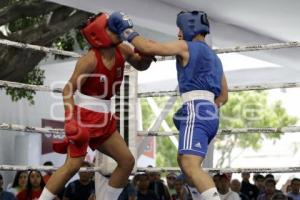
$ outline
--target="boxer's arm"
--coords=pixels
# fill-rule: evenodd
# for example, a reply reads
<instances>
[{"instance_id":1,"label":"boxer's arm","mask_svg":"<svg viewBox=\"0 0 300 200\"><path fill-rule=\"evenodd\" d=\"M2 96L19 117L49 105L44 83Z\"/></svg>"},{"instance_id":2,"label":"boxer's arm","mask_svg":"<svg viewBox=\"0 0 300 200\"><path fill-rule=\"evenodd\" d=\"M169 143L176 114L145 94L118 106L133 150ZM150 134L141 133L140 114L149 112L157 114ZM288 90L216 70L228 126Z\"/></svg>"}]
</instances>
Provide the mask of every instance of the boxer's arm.
<instances>
[{"instance_id":1,"label":"boxer's arm","mask_svg":"<svg viewBox=\"0 0 300 200\"><path fill-rule=\"evenodd\" d=\"M121 43L119 46L120 49L125 58L125 60L129 63L136 69L140 71L143 71L149 68L151 64L152 60L152 56L142 56L137 53L135 53L131 47L129 45Z\"/></svg>"},{"instance_id":2,"label":"boxer's arm","mask_svg":"<svg viewBox=\"0 0 300 200\"><path fill-rule=\"evenodd\" d=\"M226 79L225 74L223 73L221 85L221 91L220 96L218 96L215 100L215 104L219 107L220 107L225 104L228 100L228 87Z\"/></svg>"},{"instance_id":3,"label":"boxer's arm","mask_svg":"<svg viewBox=\"0 0 300 200\"><path fill-rule=\"evenodd\" d=\"M183 40L179 40L173 41L166 43L161 43L150 40L147 39L141 36L135 36L131 42L134 46L136 48L142 53L147 55L151 55L170 56L179 56L184 57L188 55L188 47L187 43Z\"/></svg>"},{"instance_id":4,"label":"boxer's arm","mask_svg":"<svg viewBox=\"0 0 300 200\"><path fill-rule=\"evenodd\" d=\"M90 51L86 54L86 55L82 57L77 61L75 69L71 77L65 86L63 90L63 98L65 110L67 110L68 109L70 113L73 113L74 100L73 97L74 92L84 83L87 77L88 76L83 76L81 75L89 74L95 70L97 63L96 56L95 58L94 52Z\"/></svg>"}]
</instances>

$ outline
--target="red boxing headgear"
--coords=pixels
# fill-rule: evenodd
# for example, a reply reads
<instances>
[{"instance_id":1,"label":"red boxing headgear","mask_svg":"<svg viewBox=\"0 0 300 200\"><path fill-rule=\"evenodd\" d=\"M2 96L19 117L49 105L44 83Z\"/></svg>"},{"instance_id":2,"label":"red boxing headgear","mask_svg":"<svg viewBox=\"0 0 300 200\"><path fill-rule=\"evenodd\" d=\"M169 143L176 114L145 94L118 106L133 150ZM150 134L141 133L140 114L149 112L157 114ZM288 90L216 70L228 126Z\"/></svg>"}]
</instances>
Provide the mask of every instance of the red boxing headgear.
<instances>
[{"instance_id":1,"label":"red boxing headgear","mask_svg":"<svg viewBox=\"0 0 300 200\"><path fill-rule=\"evenodd\" d=\"M85 26L80 30L83 35L91 46L96 48L103 47L108 47L113 46L113 42L112 41L105 30L107 26L109 15L106 13L101 13L96 16L88 20Z\"/></svg>"}]
</instances>

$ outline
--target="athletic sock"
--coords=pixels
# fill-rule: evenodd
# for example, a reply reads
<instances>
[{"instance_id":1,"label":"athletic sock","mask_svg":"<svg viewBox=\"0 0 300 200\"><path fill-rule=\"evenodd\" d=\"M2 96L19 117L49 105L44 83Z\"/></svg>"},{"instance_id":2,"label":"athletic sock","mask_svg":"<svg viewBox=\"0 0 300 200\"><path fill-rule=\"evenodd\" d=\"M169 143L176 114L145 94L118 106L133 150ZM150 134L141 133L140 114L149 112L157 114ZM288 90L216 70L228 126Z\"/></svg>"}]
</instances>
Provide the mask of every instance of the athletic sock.
<instances>
[{"instance_id":1,"label":"athletic sock","mask_svg":"<svg viewBox=\"0 0 300 200\"><path fill-rule=\"evenodd\" d=\"M45 187L44 188L41 195L40 194L39 200L53 200L56 196L56 195L52 193Z\"/></svg>"},{"instance_id":2,"label":"athletic sock","mask_svg":"<svg viewBox=\"0 0 300 200\"><path fill-rule=\"evenodd\" d=\"M105 197L104 195L104 200L118 200L118 198L120 195L123 189L124 188L115 188L111 186L108 183L106 186Z\"/></svg>"},{"instance_id":3,"label":"athletic sock","mask_svg":"<svg viewBox=\"0 0 300 200\"><path fill-rule=\"evenodd\" d=\"M211 188L201 193L201 197L205 200L220 200L220 197L216 188L217 187L212 187L214 188Z\"/></svg>"}]
</instances>

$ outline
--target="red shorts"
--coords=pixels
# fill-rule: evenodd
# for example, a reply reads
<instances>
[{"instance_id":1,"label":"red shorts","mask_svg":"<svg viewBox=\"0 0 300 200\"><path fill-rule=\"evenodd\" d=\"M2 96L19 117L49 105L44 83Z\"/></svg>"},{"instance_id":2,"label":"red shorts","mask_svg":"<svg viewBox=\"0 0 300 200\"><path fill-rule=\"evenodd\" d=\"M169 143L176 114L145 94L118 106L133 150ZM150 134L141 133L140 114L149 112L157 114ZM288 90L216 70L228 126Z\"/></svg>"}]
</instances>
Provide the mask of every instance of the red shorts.
<instances>
[{"instance_id":1,"label":"red shorts","mask_svg":"<svg viewBox=\"0 0 300 200\"><path fill-rule=\"evenodd\" d=\"M75 117L78 121L79 126L88 130L90 138L88 142L84 144L79 146L72 143L69 144L69 152L71 157L81 157L86 155L88 146L93 150L94 150L100 147L102 143L104 143L116 130L116 117L114 114L110 113L104 113L92 111L87 109L76 106L74 107L75 111Z\"/></svg>"}]
</instances>

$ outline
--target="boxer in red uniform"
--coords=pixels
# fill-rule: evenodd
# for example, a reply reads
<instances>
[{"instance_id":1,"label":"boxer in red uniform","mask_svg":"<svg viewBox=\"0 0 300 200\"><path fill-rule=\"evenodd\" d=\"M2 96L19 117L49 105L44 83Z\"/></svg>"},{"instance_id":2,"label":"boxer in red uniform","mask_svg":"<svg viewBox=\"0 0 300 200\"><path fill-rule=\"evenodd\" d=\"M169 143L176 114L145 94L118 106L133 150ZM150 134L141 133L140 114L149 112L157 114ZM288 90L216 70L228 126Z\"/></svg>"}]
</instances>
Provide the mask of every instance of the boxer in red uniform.
<instances>
[{"instance_id":1,"label":"boxer in red uniform","mask_svg":"<svg viewBox=\"0 0 300 200\"><path fill-rule=\"evenodd\" d=\"M107 26L109 15L105 13L100 13L86 23L80 31L92 47L87 54L80 58L70 79L63 89L63 96L65 111L65 133L66 135L65 140L53 143L53 147L56 152L68 154L66 161L50 178L39 200L51 200L55 198L55 194L59 193L60 191L69 180L79 169L84 161L88 146L94 150L96 149L114 159L118 165L112 174L105 189L103 200L112 200L117 199L126 183L134 165L134 158L123 139L116 128L116 120L114 115L110 110L110 99L120 87L123 78L124 66L125 61L129 62L132 66L138 70L146 70L150 65L152 61L152 57L142 56L134 52L132 48L126 44L122 43L116 34L112 33Z\"/></svg>"}]
</instances>

